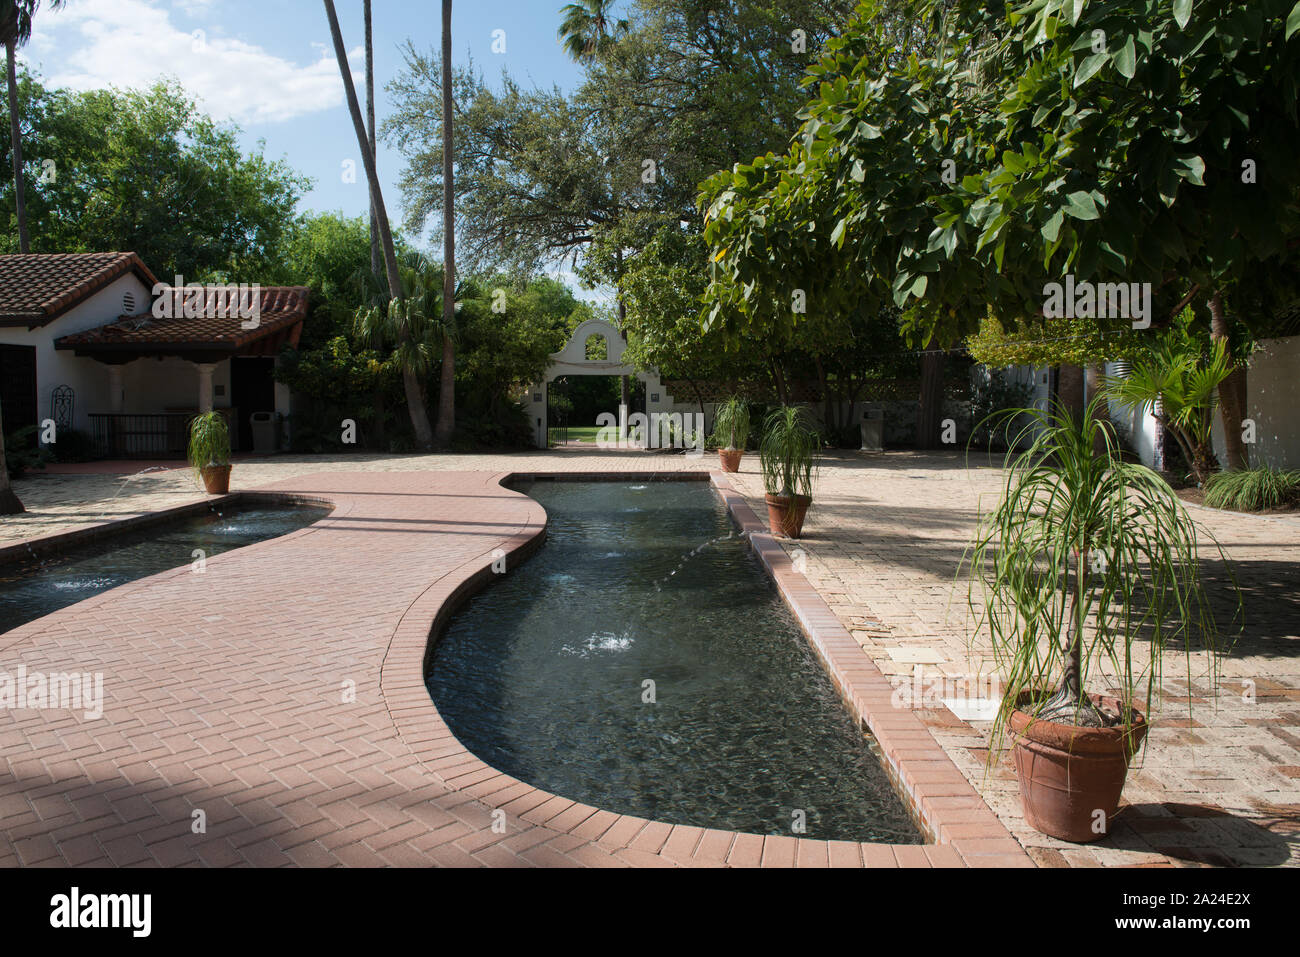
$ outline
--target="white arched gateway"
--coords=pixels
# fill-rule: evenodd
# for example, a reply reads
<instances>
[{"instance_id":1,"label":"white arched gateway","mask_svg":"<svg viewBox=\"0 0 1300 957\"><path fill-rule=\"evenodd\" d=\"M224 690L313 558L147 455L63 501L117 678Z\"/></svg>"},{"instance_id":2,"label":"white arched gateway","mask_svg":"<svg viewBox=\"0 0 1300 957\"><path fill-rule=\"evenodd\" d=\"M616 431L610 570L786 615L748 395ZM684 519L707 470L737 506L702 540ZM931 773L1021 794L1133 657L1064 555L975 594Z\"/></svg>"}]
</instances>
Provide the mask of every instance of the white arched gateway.
<instances>
[{"instance_id":1,"label":"white arched gateway","mask_svg":"<svg viewBox=\"0 0 1300 957\"><path fill-rule=\"evenodd\" d=\"M550 357L550 364L543 380L530 387L525 406L534 434L535 445L540 448L548 448L547 419L547 395L550 383L556 378L576 375L599 376L628 376L644 381L646 393L646 414L677 412L676 404L664 389L657 370L640 371L622 360L627 345L620 331L609 322L599 319L588 319L575 328L567 344ZM603 338L606 344L605 359L587 359L587 343L592 336ZM628 420L628 409L623 407L617 411L621 434L625 433Z\"/></svg>"}]
</instances>

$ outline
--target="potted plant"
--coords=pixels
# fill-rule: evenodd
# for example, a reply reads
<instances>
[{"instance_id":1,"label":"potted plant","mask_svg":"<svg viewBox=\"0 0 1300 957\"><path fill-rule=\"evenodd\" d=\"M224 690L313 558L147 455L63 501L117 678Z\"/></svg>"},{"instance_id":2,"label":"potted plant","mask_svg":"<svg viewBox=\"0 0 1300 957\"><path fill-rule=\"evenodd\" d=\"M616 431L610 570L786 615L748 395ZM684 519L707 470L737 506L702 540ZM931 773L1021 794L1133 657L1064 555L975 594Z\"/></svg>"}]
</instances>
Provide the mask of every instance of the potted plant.
<instances>
[{"instance_id":1,"label":"potted plant","mask_svg":"<svg viewBox=\"0 0 1300 957\"><path fill-rule=\"evenodd\" d=\"M714 439L719 445L719 458L722 471L732 473L738 471L749 435L750 419L748 403L736 396L732 396L719 406L715 413Z\"/></svg>"},{"instance_id":2,"label":"potted plant","mask_svg":"<svg viewBox=\"0 0 1300 957\"><path fill-rule=\"evenodd\" d=\"M763 477L769 516L769 525L773 534L796 539L800 537L806 513L810 505L816 458L820 448L820 438L815 431L805 426L802 412L798 407L783 406L770 413L764 423L764 431L760 444L760 464Z\"/></svg>"},{"instance_id":3,"label":"potted plant","mask_svg":"<svg viewBox=\"0 0 1300 957\"><path fill-rule=\"evenodd\" d=\"M1159 692L1162 652L1173 641L1190 656L1193 643L1209 650L1211 685L1217 676L1216 629L1199 577L1197 528L1170 486L1150 468L1124 461L1110 429L1097 417L1103 398L1097 397L1078 418L1064 408L1008 410L1001 416L1025 416L1025 426L1007 455L1004 485L998 506L984 518L962 562L969 576L968 602L991 638L993 654L1005 684L989 757L994 761L1009 730L1026 821L1039 831L1068 841L1085 842L1104 837L1116 812L1129 763L1145 740L1153 699ZM1113 685L1115 694L1089 693L1089 685ZM1028 440L1025 452L1013 451Z\"/></svg>"},{"instance_id":4,"label":"potted plant","mask_svg":"<svg viewBox=\"0 0 1300 957\"><path fill-rule=\"evenodd\" d=\"M221 412L213 410L201 414L191 421L188 449L188 461L209 494L226 494L229 489L231 451L228 427L225 417Z\"/></svg>"}]
</instances>

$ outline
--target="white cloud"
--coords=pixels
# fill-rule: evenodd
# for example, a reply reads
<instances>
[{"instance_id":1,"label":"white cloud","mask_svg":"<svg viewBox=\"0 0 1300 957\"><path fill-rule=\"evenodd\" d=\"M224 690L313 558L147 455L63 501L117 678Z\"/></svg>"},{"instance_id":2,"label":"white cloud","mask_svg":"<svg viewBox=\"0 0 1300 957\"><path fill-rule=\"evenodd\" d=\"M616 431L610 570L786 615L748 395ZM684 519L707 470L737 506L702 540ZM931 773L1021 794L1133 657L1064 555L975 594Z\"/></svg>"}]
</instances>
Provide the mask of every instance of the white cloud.
<instances>
[{"instance_id":1,"label":"white cloud","mask_svg":"<svg viewBox=\"0 0 1300 957\"><path fill-rule=\"evenodd\" d=\"M80 0L38 19L27 57L38 62L51 85L80 90L108 87L143 88L165 76L177 79L204 110L219 119L232 119L242 125L278 122L343 105L343 91L332 47L311 43L316 59L302 66L256 45L224 34L220 27L207 24L206 15L212 5L205 0L177 0L175 6L198 18L188 30L174 22L171 13L154 0ZM359 47L349 53L352 62L360 62L363 55ZM327 32L322 14L319 31Z\"/></svg>"}]
</instances>

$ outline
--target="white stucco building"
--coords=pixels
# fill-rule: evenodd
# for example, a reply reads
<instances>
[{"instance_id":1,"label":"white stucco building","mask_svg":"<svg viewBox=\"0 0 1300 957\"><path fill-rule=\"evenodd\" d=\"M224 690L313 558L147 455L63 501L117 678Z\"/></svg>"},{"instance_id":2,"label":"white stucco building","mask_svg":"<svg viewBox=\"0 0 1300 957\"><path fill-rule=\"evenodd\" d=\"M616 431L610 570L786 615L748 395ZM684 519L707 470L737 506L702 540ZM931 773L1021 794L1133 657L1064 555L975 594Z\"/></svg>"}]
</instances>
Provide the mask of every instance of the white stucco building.
<instances>
[{"instance_id":1,"label":"white stucco building","mask_svg":"<svg viewBox=\"0 0 1300 957\"><path fill-rule=\"evenodd\" d=\"M180 290L161 284L135 253L0 255L0 401L6 433L25 426L54 422L58 429L74 429L92 437L99 454L111 457L168 458L183 454L187 420L199 411L228 409L235 449L251 449L250 415L257 412L289 414L289 390L272 379L277 354L284 345L296 345L306 315L308 291L305 287L248 287L252 316L231 313L222 297L226 287ZM187 309L185 294L195 292Z\"/></svg>"}]
</instances>

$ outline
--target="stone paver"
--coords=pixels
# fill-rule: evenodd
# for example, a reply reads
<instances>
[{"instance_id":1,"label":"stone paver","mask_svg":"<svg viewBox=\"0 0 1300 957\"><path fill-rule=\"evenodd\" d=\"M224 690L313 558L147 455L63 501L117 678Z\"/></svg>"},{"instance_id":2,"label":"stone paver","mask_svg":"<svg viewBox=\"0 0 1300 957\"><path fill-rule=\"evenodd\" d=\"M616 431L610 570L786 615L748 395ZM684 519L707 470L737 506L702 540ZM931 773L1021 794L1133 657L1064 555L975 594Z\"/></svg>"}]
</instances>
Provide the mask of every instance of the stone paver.
<instances>
[{"instance_id":1,"label":"stone paver","mask_svg":"<svg viewBox=\"0 0 1300 957\"><path fill-rule=\"evenodd\" d=\"M1168 655L1164 667L1165 698L1137 767L1130 772L1122 813L1108 838L1082 848L1045 837L1024 824L1014 772L1005 754L986 774L989 722L959 720L939 699L944 695L982 697L992 688L993 663L985 636L971 635L965 589L953 582L979 511L996 505L1001 479L1000 458L959 454L892 452L836 455L823 471L802 540L784 546L805 563L807 576L844 625L904 697L1008 829L1039 863L1118 866L1151 864L1294 865L1300 863L1300 545L1300 515L1255 516L1191 507L1191 515L1218 540L1233 563L1247 602L1245 630L1219 659L1222 680L1217 698L1208 695L1208 656L1194 653L1189 668L1180 651ZM746 458L736 482L751 503L760 504L762 489L755 463ZM1201 537L1211 582L1222 582L1223 567L1207 535ZM1219 617L1225 617L1224 588L1211 584Z\"/></svg>"}]
</instances>

